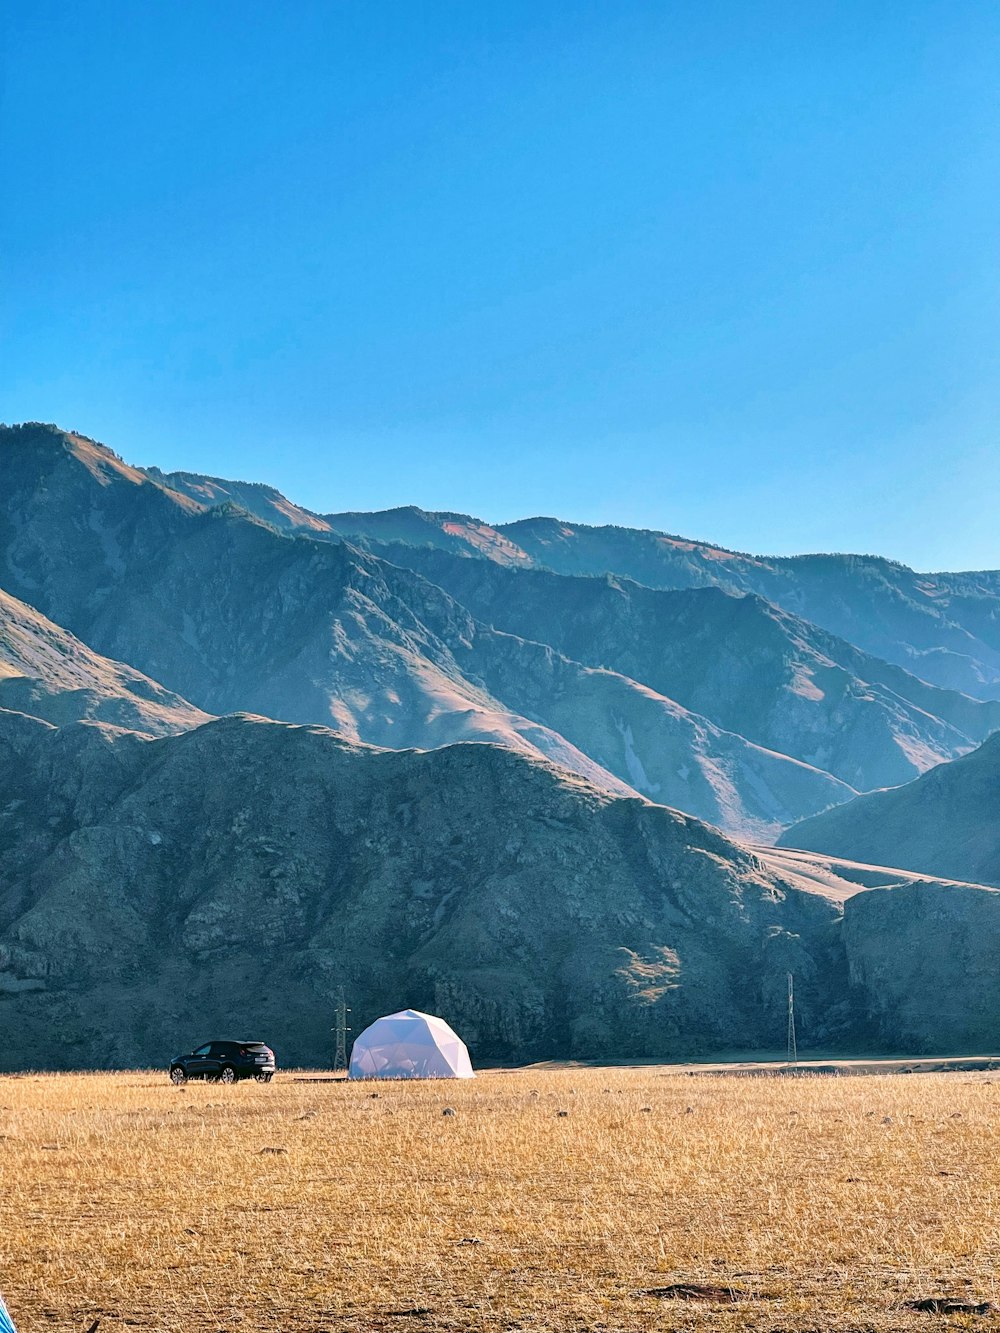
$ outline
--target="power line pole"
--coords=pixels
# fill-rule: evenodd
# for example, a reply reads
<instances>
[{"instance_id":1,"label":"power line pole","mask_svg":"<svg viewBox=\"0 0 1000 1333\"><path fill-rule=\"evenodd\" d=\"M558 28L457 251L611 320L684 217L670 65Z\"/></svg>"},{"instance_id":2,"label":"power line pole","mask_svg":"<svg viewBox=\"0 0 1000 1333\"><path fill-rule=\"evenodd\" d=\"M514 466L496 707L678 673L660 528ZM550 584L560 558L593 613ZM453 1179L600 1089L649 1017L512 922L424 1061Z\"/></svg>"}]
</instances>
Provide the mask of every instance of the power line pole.
<instances>
[{"instance_id":1,"label":"power line pole","mask_svg":"<svg viewBox=\"0 0 1000 1333\"><path fill-rule=\"evenodd\" d=\"M789 1068L797 1067L797 1050L795 1026L793 973L789 972L787 976L787 1064Z\"/></svg>"},{"instance_id":2,"label":"power line pole","mask_svg":"<svg viewBox=\"0 0 1000 1333\"><path fill-rule=\"evenodd\" d=\"M334 1030L336 1038L336 1043L333 1067L334 1072L347 1070L347 1061L346 1042L349 1029L347 1025L347 1014L351 1012L346 1005L346 1001L344 988L342 984L338 989L336 1011L336 1024Z\"/></svg>"}]
</instances>

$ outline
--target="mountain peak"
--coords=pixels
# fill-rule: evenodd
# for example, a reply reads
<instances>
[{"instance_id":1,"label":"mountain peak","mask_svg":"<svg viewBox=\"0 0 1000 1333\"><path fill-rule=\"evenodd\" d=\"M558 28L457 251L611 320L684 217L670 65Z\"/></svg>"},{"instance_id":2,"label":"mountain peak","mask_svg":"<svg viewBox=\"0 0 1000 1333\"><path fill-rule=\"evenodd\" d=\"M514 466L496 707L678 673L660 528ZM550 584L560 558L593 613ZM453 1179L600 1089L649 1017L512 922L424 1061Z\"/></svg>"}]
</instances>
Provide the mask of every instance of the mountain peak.
<instances>
[{"instance_id":1,"label":"mountain peak","mask_svg":"<svg viewBox=\"0 0 1000 1333\"><path fill-rule=\"evenodd\" d=\"M40 457L48 456L55 464L67 455L80 463L102 484L108 484L116 475L140 485L146 479L139 470L126 463L120 456L108 447L78 432L65 430L52 423L28 422L21 424L0 426L0 446L34 453Z\"/></svg>"},{"instance_id":2,"label":"mountain peak","mask_svg":"<svg viewBox=\"0 0 1000 1333\"><path fill-rule=\"evenodd\" d=\"M187 497L162 486L142 469L129 464L111 448L77 431L66 430L53 423L26 422L18 424L0 424L0 450L4 451L3 462L6 483L13 488L26 485L30 487L42 478L51 478L68 464L67 476L72 476L76 468L83 468L93 480L106 488L122 485L141 487L150 486L166 493L181 508L193 512L205 507Z\"/></svg>"},{"instance_id":3,"label":"mountain peak","mask_svg":"<svg viewBox=\"0 0 1000 1333\"><path fill-rule=\"evenodd\" d=\"M157 467L148 467L142 471L152 481L175 494L209 508L230 504L283 532L298 532L322 538L334 537L332 527L323 517L292 502L276 488L265 483L238 481L207 475L183 471L164 472Z\"/></svg>"}]
</instances>

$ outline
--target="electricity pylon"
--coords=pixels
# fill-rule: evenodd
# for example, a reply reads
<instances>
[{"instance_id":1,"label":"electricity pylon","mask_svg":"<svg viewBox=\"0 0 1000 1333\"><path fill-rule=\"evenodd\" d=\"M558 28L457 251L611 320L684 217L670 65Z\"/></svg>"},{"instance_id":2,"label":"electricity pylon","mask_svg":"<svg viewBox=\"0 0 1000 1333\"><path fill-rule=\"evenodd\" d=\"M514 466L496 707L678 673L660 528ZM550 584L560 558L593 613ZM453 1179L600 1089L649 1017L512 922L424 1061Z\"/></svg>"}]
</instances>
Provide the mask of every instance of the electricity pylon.
<instances>
[{"instance_id":1,"label":"electricity pylon","mask_svg":"<svg viewBox=\"0 0 1000 1333\"><path fill-rule=\"evenodd\" d=\"M334 1030L336 1038L335 1054L333 1068L335 1073L347 1069L347 1052L346 1048L348 1028L347 1023L347 1014L351 1012L346 1005L344 986L339 986L336 1010L336 1024Z\"/></svg>"}]
</instances>

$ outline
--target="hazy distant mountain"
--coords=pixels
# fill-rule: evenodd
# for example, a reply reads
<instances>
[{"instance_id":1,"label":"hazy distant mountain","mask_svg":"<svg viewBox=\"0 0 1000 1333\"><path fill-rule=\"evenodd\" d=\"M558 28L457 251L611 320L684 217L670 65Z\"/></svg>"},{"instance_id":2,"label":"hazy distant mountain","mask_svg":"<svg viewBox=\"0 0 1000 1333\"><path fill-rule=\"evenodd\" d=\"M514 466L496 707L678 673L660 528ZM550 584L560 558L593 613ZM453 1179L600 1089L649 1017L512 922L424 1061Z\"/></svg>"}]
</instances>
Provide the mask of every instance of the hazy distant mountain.
<instances>
[{"instance_id":1,"label":"hazy distant mountain","mask_svg":"<svg viewBox=\"0 0 1000 1333\"><path fill-rule=\"evenodd\" d=\"M0 707L31 714L58 725L86 719L105 722L150 736L174 734L209 720L205 713L128 666L99 656L70 634L49 621L37 611L0 590Z\"/></svg>"},{"instance_id":2,"label":"hazy distant mountain","mask_svg":"<svg viewBox=\"0 0 1000 1333\"><path fill-rule=\"evenodd\" d=\"M368 514L343 513L324 516L331 527L348 538L379 542L399 542L492 559L505 566L544 568L561 574L599 576L612 573L660 590L717 586L736 593L754 593L933 683L982 698L1000 698L1000 571L924 574L877 556L828 554L782 558L751 556L660 532L616 527L595 527L540 517L491 527L467 516L408 509Z\"/></svg>"},{"instance_id":3,"label":"hazy distant mountain","mask_svg":"<svg viewBox=\"0 0 1000 1333\"><path fill-rule=\"evenodd\" d=\"M499 530L538 563L558 572L600 574L611 570L653 587L671 588L712 584L734 591L752 592L936 684L986 698L1000 698L1000 573L919 574L901 564L874 555L822 554L782 558L749 556L658 532L561 523L557 520L537 519L506 525Z\"/></svg>"},{"instance_id":4,"label":"hazy distant mountain","mask_svg":"<svg viewBox=\"0 0 1000 1333\"><path fill-rule=\"evenodd\" d=\"M903 867L927 874L1000 885L1000 733L976 750L955 762L937 767L911 783L885 791L875 792L790 828L781 840L787 845Z\"/></svg>"},{"instance_id":5,"label":"hazy distant mountain","mask_svg":"<svg viewBox=\"0 0 1000 1333\"><path fill-rule=\"evenodd\" d=\"M754 593L928 682L983 699L1000 699L1000 571L920 574L899 563L876 556L830 554L761 558L655 531L574 524L551 518L527 519L494 527L470 516L452 512L428 512L412 506L383 511L318 515L299 509L273 489L184 474L161 474L150 468L150 474L177 478L182 491L207 498L253 492L248 508L287 530L309 530L328 539L333 533L376 550L398 544L487 559L506 568L538 568L569 575L620 575L654 589L675 590L715 586L734 593Z\"/></svg>"},{"instance_id":6,"label":"hazy distant mountain","mask_svg":"<svg viewBox=\"0 0 1000 1333\"><path fill-rule=\"evenodd\" d=\"M581 529L540 519L496 529L458 514L434 514L409 507L372 514L327 514L323 522L360 540L395 563L419 570L486 624L550 646L572 661L613 671L754 744L793 757L860 790L905 781L935 764L969 750L1000 724L1000 703L977 703L959 692L940 690L808 623L780 612L754 595L719 600L711 588L688 588L671 596L618 579L571 578L525 571L552 547L562 552L557 563L610 560L612 555L652 558L645 534L619 529ZM623 780L660 800L671 787L652 774L660 739L646 740L633 726L631 742L609 745L606 738L615 729L626 742L624 714L605 712L599 739L579 727L587 711L526 706L509 672L505 702L560 731ZM669 551L680 582L706 584L705 566L746 570L756 563L712 548L665 538L651 552ZM686 807L729 828L764 833L781 819L782 803L768 797L754 815L739 812L738 823L681 791ZM675 775L691 769L691 764L670 759L659 767ZM654 577L665 556L639 571ZM748 583L743 575L722 581L734 588ZM461 560L462 555L488 556L486 560ZM227 493L237 494L237 484L226 482Z\"/></svg>"},{"instance_id":7,"label":"hazy distant mountain","mask_svg":"<svg viewBox=\"0 0 1000 1333\"><path fill-rule=\"evenodd\" d=\"M445 552L397 543L378 547L388 559L407 564L447 591L481 621L508 632L544 641L572 659L617 671L758 744L795 757L862 790L905 781L943 760L965 752L1000 725L1000 704L936 688L771 605L755 595L733 596L714 588L659 592L620 578L568 577L535 570L516 571L485 561L458 558Z\"/></svg>"},{"instance_id":8,"label":"hazy distant mountain","mask_svg":"<svg viewBox=\"0 0 1000 1333\"><path fill-rule=\"evenodd\" d=\"M901 563L873 555L819 554L784 557L754 556L659 531L611 526L596 527L541 516L493 526L472 516L451 512L430 512L411 506L382 511L314 514L291 503L271 488L184 473L164 474L149 468L149 473L210 504L231 497L284 530L308 530L319 536L338 535L371 546L394 542L487 559L510 568L537 568L568 575L619 575L655 589L671 590L715 586L734 593L754 593L929 682L985 699L1000 699L1000 571L919 574Z\"/></svg>"},{"instance_id":9,"label":"hazy distant mountain","mask_svg":"<svg viewBox=\"0 0 1000 1333\"><path fill-rule=\"evenodd\" d=\"M351 540L360 539L377 543L401 542L410 545L440 549L456 554L489 558L498 564L519 568L530 568L536 563L517 543L506 536L503 531L467 515L446 512L430 513L412 506L383 511L338 513L325 516L325 521L331 530Z\"/></svg>"},{"instance_id":10,"label":"hazy distant mountain","mask_svg":"<svg viewBox=\"0 0 1000 1333\"><path fill-rule=\"evenodd\" d=\"M863 984L847 987L854 961L844 942L857 887L819 865L816 878L735 845L706 825L642 800L617 798L547 763L492 746L456 746L428 754L372 751L319 728L296 728L251 718L229 718L156 742L90 723L60 728L0 710L0 825L5 855L0 865L0 991L5 1020L4 1067L150 1063L215 1029L265 1033L285 1063L320 1062L328 1055L331 1002L340 983L348 987L356 1024L405 1002L442 1013L457 1025L478 1058L558 1055L687 1054L736 1045L775 1047L783 1037L785 973L795 971L802 1029L814 1044L863 1039L893 1017ZM979 1040L980 997L997 979L956 973L972 1018L953 1041ZM865 957L891 969L896 945L876 926L864 936ZM932 1016L913 1038L924 1049L941 1038ZM982 930L981 892L960 909ZM954 886L938 886L935 901L952 903ZM861 892L859 898L890 899L896 890Z\"/></svg>"}]
</instances>

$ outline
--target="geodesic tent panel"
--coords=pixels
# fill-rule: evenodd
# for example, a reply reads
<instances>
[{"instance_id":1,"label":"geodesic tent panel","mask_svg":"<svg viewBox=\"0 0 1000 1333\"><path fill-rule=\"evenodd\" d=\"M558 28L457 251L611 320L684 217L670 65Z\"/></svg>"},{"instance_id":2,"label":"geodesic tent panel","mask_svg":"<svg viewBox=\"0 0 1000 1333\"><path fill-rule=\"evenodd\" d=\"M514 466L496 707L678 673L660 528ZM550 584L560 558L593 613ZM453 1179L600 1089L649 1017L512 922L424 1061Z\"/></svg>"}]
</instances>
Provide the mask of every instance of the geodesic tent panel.
<instances>
[{"instance_id":1,"label":"geodesic tent panel","mask_svg":"<svg viewBox=\"0 0 1000 1333\"><path fill-rule=\"evenodd\" d=\"M0 1333L17 1333L4 1303L2 1297L0 1297Z\"/></svg>"},{"instance_id":2,"label":"geodesic tent panel","mask_svg":"<svg viewBox=\"0 0 1000 1333\"><path fill-rule=\"evenodd\" d=\"M465 1078L475 1077L467 1048L450 1026L440 1018L412 1010L405 1010L381 1018L362 1031L353 1044L349 1073L350 1079Z\"/></svg>"}]
</instances>

